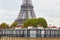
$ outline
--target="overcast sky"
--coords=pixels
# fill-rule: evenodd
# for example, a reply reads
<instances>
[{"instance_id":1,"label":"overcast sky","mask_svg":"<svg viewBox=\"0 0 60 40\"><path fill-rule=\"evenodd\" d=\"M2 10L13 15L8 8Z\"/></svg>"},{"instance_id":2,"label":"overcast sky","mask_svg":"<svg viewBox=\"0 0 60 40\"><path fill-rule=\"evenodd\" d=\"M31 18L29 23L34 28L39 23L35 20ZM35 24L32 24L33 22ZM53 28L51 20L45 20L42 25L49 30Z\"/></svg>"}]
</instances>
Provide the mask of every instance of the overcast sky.
<instances>
[{"instance_id":1,"label":"overcast sky","mask_svg":"<svg viewBox=\"0 0 60 40\"><path fill-rule=\"evenodd\" d=\"M50 24L59 25L60 27L60 0L32 0L33 2L34 10L37 18L38 17L43 17L47 20L48 24ZM0 23L3 22L7 22L5 23L11 24L17 17L20 11L20 7L22 3L22 0L0 0Z\"/></svg>"}]
</instances>

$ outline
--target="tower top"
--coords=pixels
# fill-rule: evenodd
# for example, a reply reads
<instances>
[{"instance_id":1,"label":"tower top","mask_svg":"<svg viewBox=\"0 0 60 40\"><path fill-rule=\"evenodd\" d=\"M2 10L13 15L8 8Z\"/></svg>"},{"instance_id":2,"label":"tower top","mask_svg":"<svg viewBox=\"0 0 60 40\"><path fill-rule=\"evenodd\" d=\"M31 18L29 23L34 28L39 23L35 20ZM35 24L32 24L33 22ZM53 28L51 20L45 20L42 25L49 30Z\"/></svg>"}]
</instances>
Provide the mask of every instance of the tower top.
<instances>
[{"instance_id":1,"label":"tower top","mask_svg":"<svg viewBox=\"0 0 60 40\"><path fill-rule=\"evenodd\" d=\"M32 0L23 0L22 3L23 4L31 4L32 6Z\"/></svg>"}]
</instances>

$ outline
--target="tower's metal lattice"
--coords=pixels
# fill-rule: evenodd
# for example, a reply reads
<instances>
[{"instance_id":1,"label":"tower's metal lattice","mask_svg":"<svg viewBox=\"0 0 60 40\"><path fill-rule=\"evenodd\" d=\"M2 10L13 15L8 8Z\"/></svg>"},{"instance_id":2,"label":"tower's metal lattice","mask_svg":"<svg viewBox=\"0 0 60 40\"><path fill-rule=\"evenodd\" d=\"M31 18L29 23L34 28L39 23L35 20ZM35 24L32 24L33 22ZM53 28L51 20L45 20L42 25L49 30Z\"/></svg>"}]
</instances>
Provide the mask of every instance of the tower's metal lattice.
<instances>
[{"instance_id":1,"label":"tower's metal lattice","mask_svg":"<svg viewBox=\"0 0 60 40\"><path fill-rule=\"evenodd\" d=\"M22 3L20 12L16 20L14 21L18 23L18 25L23 24L24 21L28 19L35 18L36 18L35 14L33 9L32 0L23 0Z\"/></svg>"}]
</instances>

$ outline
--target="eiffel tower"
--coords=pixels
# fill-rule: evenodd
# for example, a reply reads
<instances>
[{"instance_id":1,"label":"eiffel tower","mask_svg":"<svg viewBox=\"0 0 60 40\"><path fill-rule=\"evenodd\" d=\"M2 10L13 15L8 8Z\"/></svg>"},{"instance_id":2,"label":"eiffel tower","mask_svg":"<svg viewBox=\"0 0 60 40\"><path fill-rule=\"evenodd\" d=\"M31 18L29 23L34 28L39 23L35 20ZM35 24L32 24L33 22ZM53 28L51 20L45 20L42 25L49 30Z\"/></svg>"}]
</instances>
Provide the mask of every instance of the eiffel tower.
<instances>
[{"instance_id":1,"label":"eiffel tower","mask_svg":"<svg viewBox=\"0 0 60 40\"><path fill-rule=\"evenodd\" d=\"M14 21L18 23L18 25L23 25L23 22L28 19L36 18L35 14L33 9L32 0L22 0L22 3L20 12L16 20Z\"/></svg>"}]
</instances>

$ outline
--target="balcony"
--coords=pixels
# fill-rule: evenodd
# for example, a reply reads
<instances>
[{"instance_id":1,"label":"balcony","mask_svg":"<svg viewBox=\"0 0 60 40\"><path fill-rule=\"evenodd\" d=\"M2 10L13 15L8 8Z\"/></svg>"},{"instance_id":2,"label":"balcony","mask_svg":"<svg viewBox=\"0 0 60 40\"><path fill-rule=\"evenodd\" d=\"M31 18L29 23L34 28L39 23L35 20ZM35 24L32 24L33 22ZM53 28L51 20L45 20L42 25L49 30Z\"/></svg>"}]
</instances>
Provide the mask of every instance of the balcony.
<instances>
[{"instance_id":1,"label":"balcony","mask_svg":"<svg viewBox=\"0 0 60 40\"><path fill-rule=\"evenodd\" d=\"M26 29L4 29L0 30L0 36L4 36L11 37L20 37L33 38L53 38L60 37L60 29L49 28L45 28L41 29L35 28L30 29L24 28Z\"/></svg>"}]
</instances>

